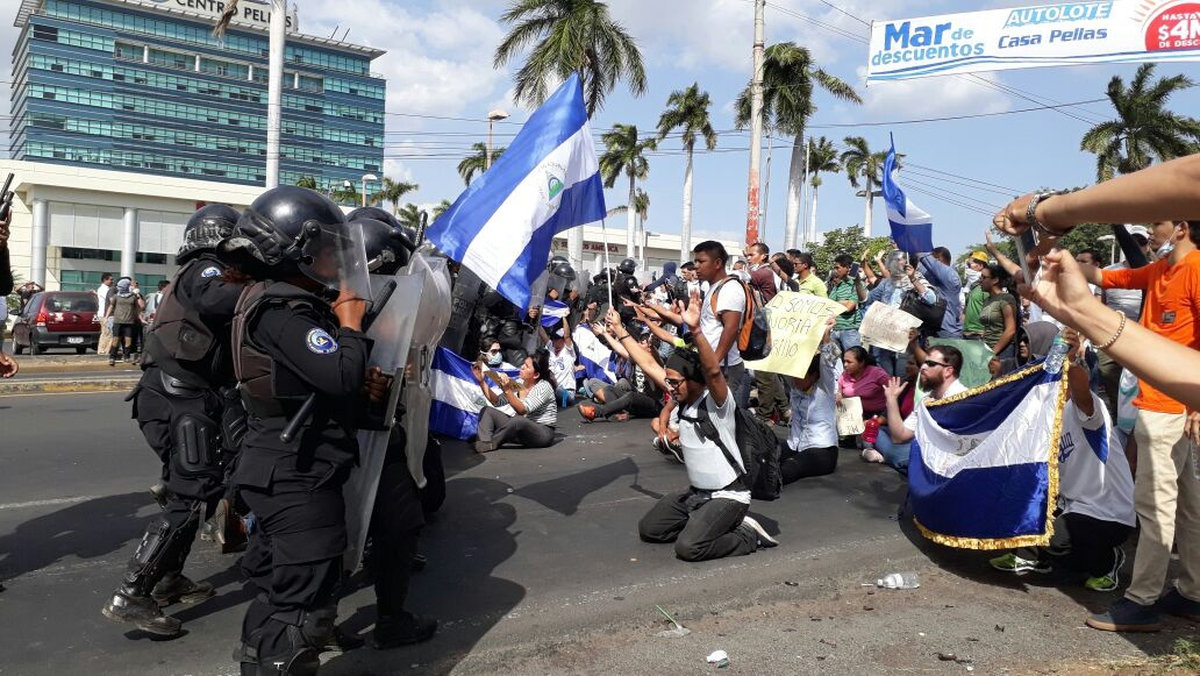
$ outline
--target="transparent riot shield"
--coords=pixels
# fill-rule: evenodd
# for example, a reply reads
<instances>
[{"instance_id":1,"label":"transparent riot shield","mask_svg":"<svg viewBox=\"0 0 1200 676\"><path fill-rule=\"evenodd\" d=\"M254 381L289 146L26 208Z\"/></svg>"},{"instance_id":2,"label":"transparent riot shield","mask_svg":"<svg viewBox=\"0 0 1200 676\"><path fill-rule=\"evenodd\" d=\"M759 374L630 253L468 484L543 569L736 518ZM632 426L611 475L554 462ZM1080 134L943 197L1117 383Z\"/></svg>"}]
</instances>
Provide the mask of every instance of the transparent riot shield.
<instances>
[{"instance_id":1,"label":"transparent riot shield","mask_svg":"<svg viewBox=\"0 0 1200 676\"><path fill-rule=\"evenodd\" d=\"M340 294L343 298L368 300L373 296L364 241L364 235L361 223L342 223L327 225L310 223L305 226L299 266L302 273L326 287L333 294Z\"/></svg>"},{"instance_id":2,"label":"transparent riot shield","mask_svg":"<svg viewBox=\"0 0 1200 676\"><path fill-rule=\"evenodd\" d=\"M370 280L376 301L390 289L390 293L366 334L374 341L368 365L380 368L383 373L392 377L392 384L387 401L383 407L386 429L358 431L359 464L352 472L344 488L348 545L343 561L347 571L355 571L360 563L373 509L380 475L383 467L395 411L403 389L404 373L415 328L421 321L418 308L422 293L422 279L406 274L406 267L393 276L371 275Z\"/></svg>"},{"instance_id":3,"label":"transparent riot shield","mask_svg":"<svg viewBox=\"0 0 1200 676\"><path fill-rule=\"evenodd\" d=\"M405 270L412 276L422 280L417 326L414 331L409 352L408 368L411 378L406 382L403 394L405 412L404 423L407 438L406 458L410 472L419 488L424 488L427 482L423 469L424 455L427 442L432 395L430 380L433 355L451 318L451 283L446 259L417 253Z\"/></svg>"}]
</instances>

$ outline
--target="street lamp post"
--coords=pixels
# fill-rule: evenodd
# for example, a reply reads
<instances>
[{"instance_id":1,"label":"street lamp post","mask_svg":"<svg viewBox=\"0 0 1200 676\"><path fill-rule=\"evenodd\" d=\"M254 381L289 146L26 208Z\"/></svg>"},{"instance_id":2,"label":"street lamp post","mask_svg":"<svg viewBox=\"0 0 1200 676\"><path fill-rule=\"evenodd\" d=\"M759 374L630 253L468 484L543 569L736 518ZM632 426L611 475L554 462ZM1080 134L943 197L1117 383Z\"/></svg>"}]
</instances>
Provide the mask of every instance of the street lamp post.
<instances>
[{"instance_id":1,"label":"street lamp post","mask_svg":"<svg viewBox=\"0 0 1200 676\"><path fill-rule=\"evenodd\" d=\"M362 202L361 206L366 207L367 205L367 198L366 185L368 181L378 181L379 179L376 175L369 173L362 176L362 188L361 192Z\"/></svg>"},{"instance_id":2,"label":"street lamp post","mask_svg":"<svg viewBox=\"0 0 1200 676\"><path fill-rule=\"evenodd\" d=\"M485 162L485 171L489 169L492 161L493 135L493 126L494 122L503 120L508 118L509 114L505 111L497 109L488 112L488 135Z\"/></svg>"}]
</instances>

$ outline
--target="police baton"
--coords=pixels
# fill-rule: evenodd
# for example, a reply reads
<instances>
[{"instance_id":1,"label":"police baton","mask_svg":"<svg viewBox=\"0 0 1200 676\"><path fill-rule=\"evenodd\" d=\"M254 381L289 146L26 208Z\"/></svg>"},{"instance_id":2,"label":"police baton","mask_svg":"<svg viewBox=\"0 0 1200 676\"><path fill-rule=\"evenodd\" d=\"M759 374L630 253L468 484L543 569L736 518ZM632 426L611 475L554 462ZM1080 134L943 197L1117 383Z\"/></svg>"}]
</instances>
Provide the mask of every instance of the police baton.
<instances>
[{"instance_id":1,"label":"police baton","mask_svg":"<svg viewBox=\"0 0 1200 676\"><path fill-rule=\"evenodd\" d=\"M317 393L310 393L295 414L288 422L279 437L281 442L290 443L296 436L301 428L310 418L316 405ZM366 332L386 305L397 286L395 280L389 280L381 289L377 297L371 301L371 309L364 317L362 324L362 332Z\"/></svg>"}]
</instances>

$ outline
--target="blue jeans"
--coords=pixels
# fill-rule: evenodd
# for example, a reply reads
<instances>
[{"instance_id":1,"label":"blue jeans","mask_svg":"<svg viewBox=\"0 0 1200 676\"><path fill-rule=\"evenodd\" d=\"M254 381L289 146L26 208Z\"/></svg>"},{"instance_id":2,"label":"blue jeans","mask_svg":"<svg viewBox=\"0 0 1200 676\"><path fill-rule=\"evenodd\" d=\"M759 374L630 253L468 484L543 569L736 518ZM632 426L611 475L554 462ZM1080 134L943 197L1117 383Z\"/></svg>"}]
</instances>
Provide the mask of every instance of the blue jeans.
<instances>
[{"instance_id":1,"label":"blue jeans","mask_svg":"<svg viewBox=\"0 0 1200 676\"><path fill-rule=\"evenodd\" d=\"M558 406L560 409L564 409L568 407L573 403L576 392L560 386L556 392Z\"/></svg>"},{"instance_id":2,"label":"blue jeans","mask_svg":"<svg viewBox=\"0 0 1200 676\"><path fill-rule=\"evenodd\" d=\"M837 343L843 353L850 348L861 345L861 339L859 331L856 327L848 329L834 330L832 333L832 340Z\"/></svg>"},{"instance_id":3,"label":"blue jeans","mask_svg":"<svg viewBox=\"0 0 1200 676\"><path fill-rule=\"evenodd\" d=\"M910 456L910 442L896 443L892 440L887 426L881 426L876 440L875 447L885 459L885 463L906 474Z\"/></svg>"},{"instance_id":4,"label":"blue jeans","mask_svg":"<svg viewBox=\"0 0 1200 676\"><path fill-rule=\"evenodd\" d=\"M908 356L906 352L900 353L875 347L871 347L871 353L875 358L878 365L891 376L899 377L903 378Z\"/></svg>"}]
</instances>

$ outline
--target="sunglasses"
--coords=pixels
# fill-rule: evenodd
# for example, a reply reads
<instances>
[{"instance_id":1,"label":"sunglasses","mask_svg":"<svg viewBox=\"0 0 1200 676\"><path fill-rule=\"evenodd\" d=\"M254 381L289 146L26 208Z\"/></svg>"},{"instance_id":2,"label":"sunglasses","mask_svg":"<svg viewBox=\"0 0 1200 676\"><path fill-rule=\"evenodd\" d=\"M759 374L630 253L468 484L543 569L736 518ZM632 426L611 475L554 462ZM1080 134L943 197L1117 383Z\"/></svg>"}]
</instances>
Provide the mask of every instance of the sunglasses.
<instances>
[{"instance_id":1,"label":"sunglasses","mask_svg":"<svg viewBox=\"0 0 1200 676\"><path fill-rule=\"evenodd\" d=\"M923 366L930 368L937 367L945 367L949 364L939 362L932 360L927 359L923 362Z\"/></svg>"},{"instance_id":2,"label":"sunglasses","mask_svg":"<svg viewBox=\"0 0 1200 676\"><path fill-rule=\"evenodd\" d=\"M669 388L674 389L678 387L686 381L682 378L675 379L677 378L664 377L664 382Z\"/></svg>"}]
</instances>

